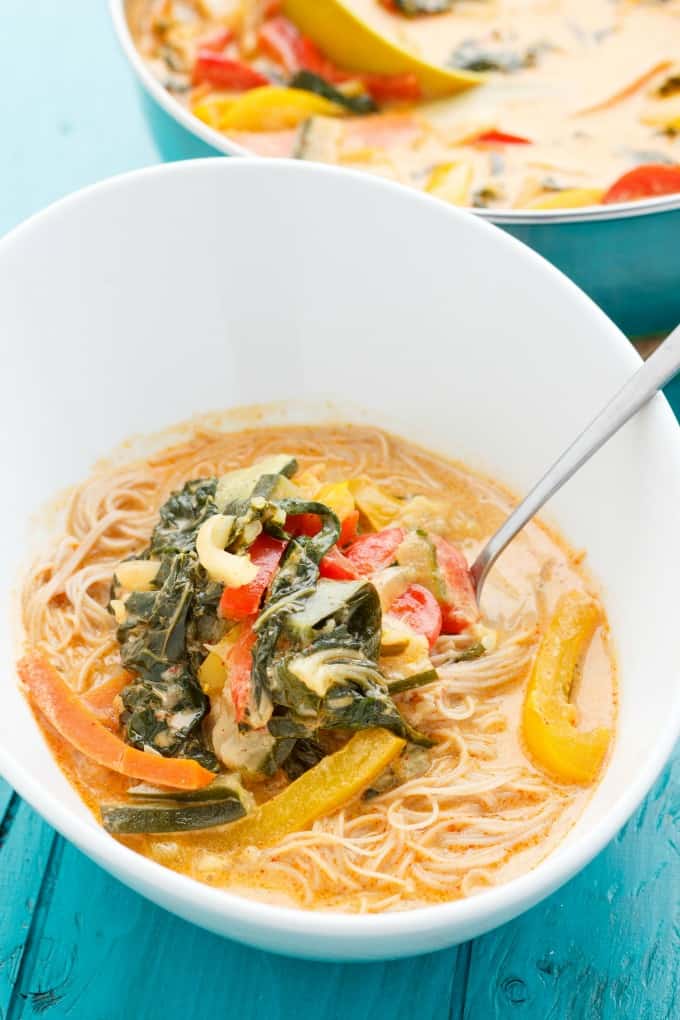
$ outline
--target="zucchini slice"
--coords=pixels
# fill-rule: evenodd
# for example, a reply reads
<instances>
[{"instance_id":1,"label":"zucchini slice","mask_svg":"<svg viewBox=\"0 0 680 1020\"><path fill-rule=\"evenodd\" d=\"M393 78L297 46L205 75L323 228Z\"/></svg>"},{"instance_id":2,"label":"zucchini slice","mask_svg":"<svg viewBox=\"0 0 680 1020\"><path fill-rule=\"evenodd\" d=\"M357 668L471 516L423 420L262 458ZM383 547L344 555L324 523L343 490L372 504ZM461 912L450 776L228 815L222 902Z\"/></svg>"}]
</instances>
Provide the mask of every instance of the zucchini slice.
<instances>
[{"instance_id":1,"label":"zucchini slice","mask_svg":"<svg viewBox=\"0 0 680 1020\"><path fill-rule=\"evenodd\" d=\"M102 822L105 829L111 834L130 834L183 832L208 828L232 822L245 816L246 811L237 793L232 793L231 798L193 803L174 801L159 802L151 801L138 804L102 804L101 809Z\"/></svg>"},{"instance_id":2,"label":"zucchini slice","mask_svg":"<svg viewBox=\"0 0 680 1020\"><path fill-rule=\"evenodd\" d=\"M220 775L210 785L198 791L172 791L144 783L135 785L128 790L129 803L101 804L102 823L108 832L118 834L181 832L207 828L232 822L242 817L254 809L255 803L253 797L241 784L237 775Z\"/></svg>"},{"instance_id":3,"label":"zucchini slice","mask_svg":"<svg viewBox=\"0 0 680 1020\"><path fill-rule=\"evenodd\" d=\"M303 122L299 128L293 157L297 159L328 163L337 163L339 145L343 130L341 123L333 118L314 116Z\"/></svg>"}]
</instances>

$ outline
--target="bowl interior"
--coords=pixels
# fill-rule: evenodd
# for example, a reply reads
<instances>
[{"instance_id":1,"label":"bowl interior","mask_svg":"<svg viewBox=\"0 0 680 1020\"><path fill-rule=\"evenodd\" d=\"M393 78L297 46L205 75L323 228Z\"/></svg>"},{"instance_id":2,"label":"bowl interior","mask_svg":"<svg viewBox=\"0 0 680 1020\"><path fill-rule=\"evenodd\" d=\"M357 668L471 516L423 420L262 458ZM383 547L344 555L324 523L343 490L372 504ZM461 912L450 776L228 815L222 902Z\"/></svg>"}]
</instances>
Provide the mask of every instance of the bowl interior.
<instances>
[{"instance_id":1,"label":"bowl interior","mask_svg":"<svg viewBox=\"0 0 680 1020\"><path fill-rule=\"evenodd\" d=\"M49 819L120 876L184 915L274 949L285 912L202 889L124 851L98 829L54 765L14 684L13 584L43 520L30 517L54 494L83 477L98 458L132 435L158 430L200 412L279 401L266 415L309 421L338 416L374 421L488 472L522 493L636 366L637 355L594 305L547 264L500 231L414 192L345 171L283 162L208 160L145 171L92 188L35 218L0 244L0 327L6 367L0 378L4 419L0 447L8 483L0 509L0 654L6 666L0 722L0 766ZM574 545L586 548L609 610L620 664L621 704L619 736L612 762L585 815L555 854L524 879L461 904L421 910L431 949L484 930L542 896L587 860L622 823L651 783L672 745L678 726L674 576L668 568L679 556L680 448L674 416L659 396L556 496L548 513ZM389 955L413 950L402 943L413 917L314 919L299 920L290 951L336 956ZM371 945L369 938L382 931L385 941ZM328 943L310 945L322 930Z\"/></svg>"}]
</instances>

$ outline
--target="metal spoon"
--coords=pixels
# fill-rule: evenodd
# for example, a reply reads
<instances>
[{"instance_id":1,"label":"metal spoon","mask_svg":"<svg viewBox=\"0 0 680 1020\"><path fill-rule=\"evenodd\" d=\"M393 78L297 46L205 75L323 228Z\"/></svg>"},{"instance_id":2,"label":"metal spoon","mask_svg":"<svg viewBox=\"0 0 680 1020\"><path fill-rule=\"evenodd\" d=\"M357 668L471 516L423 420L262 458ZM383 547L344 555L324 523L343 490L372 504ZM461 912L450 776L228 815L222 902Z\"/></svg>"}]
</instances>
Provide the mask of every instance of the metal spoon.
<instances>
[{"instance_id":1,"label":"metal spoon","mask_svg":"<svg viewBox=\"0 0 680 1020\"><path fill-rule=\"evenodd\" d=\"M680 326L678 326L565 451L489 540L472 565L471 572L478 600L489 571L498 557L529 520L538 512L552 495L558 491L587 460L672 378L680 371Z\"/></svg>"}]
</instances>

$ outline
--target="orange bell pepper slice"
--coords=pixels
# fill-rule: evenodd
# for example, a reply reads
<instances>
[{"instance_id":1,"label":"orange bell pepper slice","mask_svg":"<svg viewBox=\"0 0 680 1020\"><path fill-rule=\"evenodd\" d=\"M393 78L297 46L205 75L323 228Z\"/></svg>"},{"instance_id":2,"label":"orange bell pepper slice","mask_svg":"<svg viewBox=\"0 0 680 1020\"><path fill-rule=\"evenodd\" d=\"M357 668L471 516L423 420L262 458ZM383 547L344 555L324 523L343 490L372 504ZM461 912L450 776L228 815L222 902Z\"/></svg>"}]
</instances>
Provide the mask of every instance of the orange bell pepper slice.
<instances>
[{"instance_id":1,"label":"orange bell pepper slice","mask_svg":"<svg viewBox=\"0 0 680 1020\"><path fill-rule=\"evenodd\" d=\"M85 702L69 687L56 670L38 652L25 656L18 664L19 676L32 702L64 739L87 757L101 765L123 775L156 785L162 785L184 790L195 790L209 785L215 778L214 774L192 760L166 757L139 750L128 745L103 724Z\"/></svg>"}]
</instances>

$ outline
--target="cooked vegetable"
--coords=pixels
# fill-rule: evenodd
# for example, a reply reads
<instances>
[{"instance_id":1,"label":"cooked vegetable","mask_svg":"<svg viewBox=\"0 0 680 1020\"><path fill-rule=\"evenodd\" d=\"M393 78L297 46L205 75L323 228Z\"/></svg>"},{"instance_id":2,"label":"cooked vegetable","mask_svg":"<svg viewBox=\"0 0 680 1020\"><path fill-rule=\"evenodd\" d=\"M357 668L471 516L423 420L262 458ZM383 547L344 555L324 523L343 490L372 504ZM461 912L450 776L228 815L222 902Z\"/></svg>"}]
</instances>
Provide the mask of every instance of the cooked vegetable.
<instances>
[{"instance_id":1,"label":"cooked vegetable","mask_svg":"<svg viewBox=\"0 0 680 1020\"><path fill-rule=\"evenodd\" d=\"M589 783L595 778L601 767L611 739L611 732L604 727L585 732L577 729L577 711L570 698L578 663L601 620L601 612L594 601L580 591L572 591L562 596L541 640L531 673L523 707L522 726L527 747L538 765L563 782Z\"/></svg>"},{"instance_id":2,"label":"cooked vegetable","mask_svg":"<svg viewBox=\"0 0 680 1020\"><path fill-rule=\"evenodd\" d=\"M390 524L403 508L403 503L395 499L386 493L368 479L361 477L347 481L347 485L355 501L356 506L374 530L380 530Z\"/></svg>"},{"instance_id":3,"label":"cooked vegetable","mask_svg":"<svg viewBox=\"0 0 680 1020\"><path fill-rule=\"evenodd\" d=\"M244 623L239 637L233 646L229 655L227 671L232 701L234 706L236 721L240 723L249 717L250 691L250 681L252 666L252 650L255 644L256 636L250 624ZM252 721L255 728L263 723Z\"/></svg>"},{"instance_id":4,"label":"cooked vegetable","mask_svg":"<svg viewBox=\"0 0 680 1020\"><path fill-rule=\"evenodd\" d=\"M199 562L213 581L220 582L230 588L241 588L254 582L257 576L258 569L248 555L236 555L227 551L225 547L233 538L233 527L235 520L231 515L215 514L203 523L196 536L196 550Z\"/></svg>"},{"instance_id":5,"label":"cooked vegetable","mask_svg":"<svg viewBox=\"0 0 680 1020\"><path fill-rule=\"evenodd\" d=\"M557 190L540 196L527 202L525 208L534 209L561 209L576 208L599 204L603 201L603 189L591 188L571 188Z\"/></svg>"},{"instance_id":6,"label":"cooked vegetable","mask_svg":"<svg viewBox=\"0 0 680 1020\"><path fill-rule=\"evenodd\" d=\"M441 632L442 626L442 612L434 595L426 588L419 584L411 584L404 593L397 597L390 607L390 615L400 619L415 631L426 638L430 648L434 646Z\"/></svg>"},{"instance_id":7,"label":"cooked vegetable","mask_svg":"<svg viewBox=\"0 0 680 1020\"><path fill-rule=\"evenodd\" d=\"M272 580L284 551L286 542L261 533L255 540L249 550L250 561L257 569L257 574L251 582L243 586L235 588L226 587L220 599L219 610L220 615L231 620L241 620L257 612L263 595Z\"/></svg>"},{"instance_id":8,"label":"cooked vegetable","mask_svg":"<svg viewBox=\"0 0 680 1020\"><path fill-rule=\"evenodd\" d=\"M292 477L297 469L297 462L293 456L285 453L263 458L255 462L252 466L231 471L222 476L217 482L214 501L219 512L235 515L243 514L247 508L248 501L258 489L258 495L269 497L278 483L276 476Z\"/></svg>"},{"instance_id":9,"label":"cooked vegetable","mask_svg":"<svg viewBox=\"0 0 680 1020\"><path fill-rule=\"evenodd\" d=\"M117 705L117 700L130 679L129 674L121 673L115 676L91 689L83 695L83 699L99 720L110 729L117 729L119 724L119 711Z\"/></svg>"},{"instance_id":10,"label":"cooked vegetable","mask_svg":"<svg viewBox=\"0 0 680 1020\"><path fill-rule=\"evenodd\" d=\"M334 581L322 579L318 583L315 590L301 606L287 616L284 626L286 636L298 648L312 644L318 639L330 634L336 644L341 640L349 646L363 650L368 659L376 660L380 646L381 612L379 600L374 586L365 580L347 581Z\"/></svg>"},{"instance_id":11,"label":"cooked vegetable","mask_svg":"<svg viewBox=\"0 0 680 1020\"><path fill-rule=\"evenodd\" d=\"M472 140L476 145L488 145L492 146L501 145L526 145L531 144L531 140L525 137L494 130L490 130L481 133Z\"/></svg>"},{"instance_id":12,"label":"cooked vegetable","mask_svg":"<svg viewBox=\"0 0 680 1020\"><path fill-rule=\"evenodd\" d=\"M322 97L340 106L344 106L350 112L359 115L376 112L377 106L372 97L364 92L354 96L344 93L333 85L320 75L308 70L300 70L292 78L289 84L291 88L305 90Z\"/></svg>"},{"instance_id":13,"label":"cooked vegetable","mask_svg":"<svg viewBox=\"0 0 680 1020\"><path fill-rule=\"evenodd\" d=\"M537 46L520 51L510 50L499 47L492 47L473 39L467 39L456 48L449 57L448 64L452 67L471 72L479 73L493 71L508 73L516 72L524 68L534 66L536 59L541 47Z\"/></svg>"},{"instance_id":14,"label":"cooked vegetable","mask_svg":"<svg viewBox=\"0 0 680 1020\"><path fill-rule=\"evenodd\" d=\"M322 759L280 793L258 807L254 813L219 833L208 833L199 841L202 849L217 852L233 851L252 845L261 847L274 845L290 833L306 829L317 819L329 815L356 796L377 777L404 748L406 742L385 730L368 729L355 734L342 749Z\"/></svg>"},{"instance_id":15,"label":"cooked vegetable","mask_svg":"<svg viewBox=\"0 0 680 1020\"><path fill-rule=\"evenodd\" d=\"M211 49L201 48L198 53L193 70L193 84L198 85L206 83L219 88L237 91L242 91L268 85L269 81L264 75L257 71L249 65L227 57Z\"/></svg>"},{"instance_id":16,"label":"cooked vegetable","mask_svg":"<svg viewBox=\"0 0 680 1020\"><path fill-rule=\"evenodd\" d=\"M261 49L283 66L284 70L292 74L304 69L320 74L328 70L329 62L324 59L314 43L300 32L294 23L281 14L265 20L259 31L258 40Z\"/></svg>"},{"instance_id":17,"label":"cooked vegetable","mask_svg":"<svg viewBox=\"0 0 680 1020\"><path fill-rule=\"evenodd\" d=\"M354 496L353 496L348 481L342 481L324 484L313 497L319 502L331 508L338 518L342 522L356 512Z\"/></svg>"},{"instance_id":18,"label":"cooked vegetable","mask_svg":"<svg viewBox=\"0 0 680 1020\"><path fill-rule=\"evenodd\" d=\"M152 559L146 560L133 559L120 563L116 569L116 580L126 591L148 591L153 590L153 583L161 566L160 561Z\"/></svg>"},{"instance_id":19,"label":"cooked vegetable","mask_svg":"<svg viewBox=\"0 0 680 1020\"><path fill-rule=\"evenodd\" d=\"M188 790L199 789L211 783L215 776L196 761L176 758L165 758L160 755L130 747L98 720L94 713L41 655L34 653L24 657L18 664L19 675L32 702L64 739L84 755L99 764L121 774L151 783Z\"/></svg>"},{"instance_id":20,"label":"cooked vegetable","mask_svg":"<svg viewBox=\"0 0 680 1020\"><path fill-rule=\"evenodd\" d=\"M320 560L320 576L326 578L340 580L351 580L359 577L359 573L350 560L339 550L336 545Z\"/></svg>"},{"instance_id":21,"label":"cooked vegetable","mask_svg":"<svg viewBox=\"0 0 680 1020\"><path fill-rule=\"evenodd\" d=\"M425 190L443 200L455 205L466 205L473 177L472 167L467 162L451 162L436 166L432 171L428 179Z\"/></svg>"},{"instance_id":22,"label":"cooked vegetable","mask_svg":"<svg viewBox=\"0 0 680 1020\"><path fill-rule=\"evenodd\" d=\"M215 478L187 483L180 492L173 493L159 511L159 521L152 534L150 546L139 562L148 558L161 560L161 566L154 578L152 591L130 593L125 602L125 619L117 631L123 665L133 676L121 695L124 707L121 722L126 740L138 748L151 748L163 755L193 757L209 768L215 768L215 758L205 745L200 725L209 705L196 678L196 672L205 654L204 643L219 641L224 628L216 613L222 586L212 584L200 566L196 552L196 536L203 522L215 513Z\"/></svg>"},{"instance_id":23,"label":"cooked vegetable","mask_svg":"<svg viewBox=\"0 0 680 1020\"><path fill-rule=\"evenodd\" d=\"M361 75L362 82L371 96L378 104L391 101L414 102L423 98L423 90L418 75L413 72L406 72L399 74L365 74Z\"/></svg>"},{"instance_id":24,"label":"cooked vegetable","mask_svg":"<svg viewBox=\"0 0 680 1020\"><path fill-rule=\"evenodd\" d=\"M664 164L650 164L637 167L623 175L604 195L601 200L603 204L630 201L649 197L665 195L680 192L680 166L671 166Z\"/></svg>"},{"instance_id":25,"label":"cooked vegetable","mask_svg":"<svg viewBox=\"0 0 680 1020\"><path fill-rule=\"evenodd\" d=\"M142 805L108 804L101 804L101 818L103 827L111 834L169 833L196 830L222 825L243 817L245 812L239 798L234 794L230 799L191 805L176 803L150 803Z\"/></svg>"},{"instance_id":26,"label":"cooked vegetable","mask_svg":"<svg viewBox=\"0 0 680 1020\"><path fill-rule=\"evenodd\" d=\"M431 535L436 550L438 569L447 588L442 602L443 632L447 634L456 634L466 629L479 620L480 614L469 569L465 557L454 545L438 535Z\"/></svg>"},{"instance_id":27,"label":"cooked vegetable","mask_svg":"<svg viewBox=\"0 0 680 1020\"><path fill-rule=\"evenodd\" d=\"M242 94L225 113L222 122L223 130L264 131L272 131L295 127L311 116L339 117L345 113L344 107L323 97L298 89L268 85L252 89Z\"/></svg>"},{"instance_id":28,"label":"cooked vegetable","mask_svg":"<svg viewBox=\"0 0 680 1020\"><path fill-rule=\"evenodd\" d=\"M391 696L434 682L439 678L429 656L430 647L426 636L417 632L402 619L389 613L384 618L383 636L381 645L380 668L388 687Z\"/></svg>"},{"instance_id":29,"label":"cooked vegetable","mask_svg":"<svg viewBox=\"0 0 680 1020\"><path fill-rule=\"evenodd\" d=\"M342 122L324 117L311 117L301 123L293 154L293 158L322 162L333 163L337 161L340 143L343 131Z\"/></svg>"},{"instance_id":30,"label":"cooked vegetable","mask_svg":"<svg viewBox=\"0 0 680 1020\"><path fill-rule=\"evenodd\" d=\"M422 15L443 13L451 9L455 0L383 0L385 5L405 15L410 17Z\"/></svg>"},{"instance_id":31,"label":"cooked vegetable","mask_svg":"<svg viewBox=\"0 0 680 1020\"><path fill-rule=\"evenodd\" d=\"M346 549L345 554L359 574L367 575L384 568L395 562L396 553L406 534L403 528L394 527L372 534L362 535Z\"/></svg>"}]
</instances>

